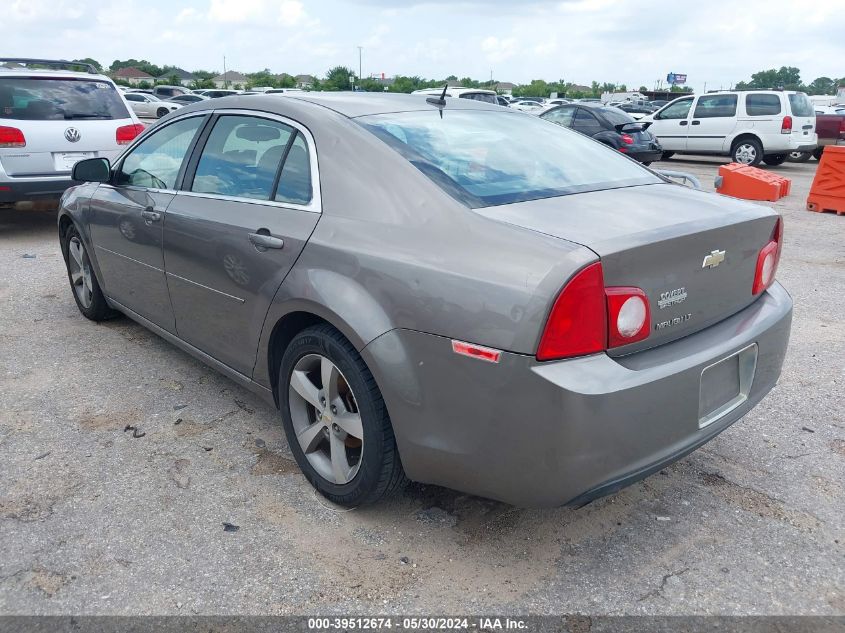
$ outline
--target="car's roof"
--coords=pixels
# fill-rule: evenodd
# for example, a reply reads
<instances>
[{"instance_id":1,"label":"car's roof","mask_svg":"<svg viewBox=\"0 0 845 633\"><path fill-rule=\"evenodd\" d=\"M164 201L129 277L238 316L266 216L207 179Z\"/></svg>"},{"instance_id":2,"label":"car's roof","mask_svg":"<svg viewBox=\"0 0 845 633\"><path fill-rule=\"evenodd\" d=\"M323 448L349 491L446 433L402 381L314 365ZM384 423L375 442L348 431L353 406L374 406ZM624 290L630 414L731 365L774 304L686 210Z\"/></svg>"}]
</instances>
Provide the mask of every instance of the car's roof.
<instances>
[{"instance_id":1,"label":"car's roof","mask_svg":"<svg viewBox=\"0 0 845 633\"><path fill-rule=\"evenodd\" d=\"M61 70L56 70L21 67L12 67L0 66L0 78L16 76L19 77L37 77L63 79L86 79L90 80L112 82L110 78L104 75L84 72Z\"/></svg>"},{"instance_id":2,"label":"car's roof","mask_svg":"<svg viewBox=\"0 0 845 633\"><path fill-rule=\"evenodd\" d=\"M198 102L190 107L200 109L215 108L240 108L261 110L281 114L286 114L286 105L291 101L304 102L324 107L351 118L369 115L392 113L396 112L429 110L436 107L426 101L431 95L392 94L357 92L302 92L288 94L285 99L263 94L226 96L224 99ZM464 99L448 99L444 110L489 110L497 112L504 111L500 106L479 101Z\"/></svg>"}]
</instances>

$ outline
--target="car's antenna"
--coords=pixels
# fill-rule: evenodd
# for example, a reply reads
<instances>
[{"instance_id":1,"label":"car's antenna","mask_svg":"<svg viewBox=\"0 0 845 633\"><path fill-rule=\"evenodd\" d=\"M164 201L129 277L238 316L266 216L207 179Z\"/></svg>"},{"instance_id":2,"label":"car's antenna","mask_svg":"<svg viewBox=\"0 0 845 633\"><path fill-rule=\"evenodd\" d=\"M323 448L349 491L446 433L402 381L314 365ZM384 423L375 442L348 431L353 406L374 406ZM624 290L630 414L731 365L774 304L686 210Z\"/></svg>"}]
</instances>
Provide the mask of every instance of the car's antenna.
<instances>
[{"instance_id":1,"label":"car's antenna","mask_svg":"<svg viewBox=\"0 0 845 633\"><path fill-rule=\"evenodd\" d=\"M439 108L441 119L443 115L443 108L445 107L446 103L445 97L448 86L448 83L444 85L443 90L441 94L438 98L433 97L429 97L425 100L430 104L435 105Z\"/></svg>"}]
</instances>

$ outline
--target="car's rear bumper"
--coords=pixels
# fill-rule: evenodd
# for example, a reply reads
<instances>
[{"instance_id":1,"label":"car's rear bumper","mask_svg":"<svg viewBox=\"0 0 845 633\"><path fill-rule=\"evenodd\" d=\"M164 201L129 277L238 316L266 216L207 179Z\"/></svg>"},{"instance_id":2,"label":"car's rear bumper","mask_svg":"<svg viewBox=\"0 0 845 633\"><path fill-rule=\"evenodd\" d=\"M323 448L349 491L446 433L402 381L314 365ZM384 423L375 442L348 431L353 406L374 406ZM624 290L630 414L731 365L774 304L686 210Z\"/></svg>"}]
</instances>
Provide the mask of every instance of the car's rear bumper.
<instances>
[{"instance_id":1,"label":"car's rear bumper","mask_svg":"<svg viewBox=\"0 0 845 633\"><path fill-rule=\"evenodd\" d=\"M660 149L634 149L626 152L627 155L636 160L643 163L649 163L661 160L663 152L662 148Z\"/></svg>"},{"instance_id":2,"label":"car's rear bumper","mask_svg":"<svg viewBox=\"0 0 845 633\"><path fill-rule=\"evenodd\" d=\"M51 178L12 178L0 179L0 203L13 203L23 201L50 199L59 199L65 190L77 183L69 177Z\"/></svg>"},{"instance_id":3,"label":"car's rear bumper","mask_svg":"<svg viewBox=\"0 0 845 633\"><path fill-rule=\"evenodd\" d=\"M411 479L444 486L522 506L579 505L620 488L685 455L727 428L757 404L774 387L781 370L791 327L792 302L787 292L777 283L748 308L718 324L674 342L620 358L599 354L570 360L540 363L530 356L503 353L498 365L453 354L450 339L406 330L392 330L369 344L362 352L383 393L406 472ZM704 427L699 427L702 371L748 347L756 352L756 363L745 401Z\"/></svg>"}]
</instances>

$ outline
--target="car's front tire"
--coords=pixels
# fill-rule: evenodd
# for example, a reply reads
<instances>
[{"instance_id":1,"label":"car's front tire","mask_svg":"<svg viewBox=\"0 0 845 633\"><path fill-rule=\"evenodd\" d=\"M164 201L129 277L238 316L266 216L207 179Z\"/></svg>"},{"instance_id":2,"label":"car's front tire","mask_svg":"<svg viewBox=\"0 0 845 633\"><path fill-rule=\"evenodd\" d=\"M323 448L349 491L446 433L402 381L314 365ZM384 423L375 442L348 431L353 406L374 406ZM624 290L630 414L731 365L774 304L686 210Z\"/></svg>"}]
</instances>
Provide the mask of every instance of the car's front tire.
<instances>
[{"instance_id":1,"label":"car's front tire","mask_svg":"<svg viewBox=\"0 0 845 633\"><path fill-rule=\"evenodd\" d=\"M751 138L745 138L736 143L731 153L733 161L737 163L754 166L758 165L763 159L763 149L761 144L758 140Z\"/></svg>"},{"instance_id":2,"label":"car's front tire","mask_svg":"<svg viewBox=\"0 0 845 633\"><path fill-rule=\"evenodd\" d=\"M293 455L308 481L327 499L340 505L352 507L374 503L398 490L406 481L385 403L372 375L353 345L338 331L327 323L307 328L295 336L285 351L280 364L278 387L279 402L284 429Z\"/></svg>"},{"instance_id":3,"label":"car's front tire","mask_svg":"<svg viewBox=\"0 0 845 633\"><path fill-rule=\"evenodd\" d=\"M70 224L64 234L62 244L62 250L66 265L68 277L73 295L79 310L86 318L98 322L115 317L118 313L109 307L100 287L92 266L84 243L76 227Z\"/></svg>"},{"instance_id":4,"label":"car's front tire","mask_svg":"<svg viewBox=\"0 0 845 633\"><path fill-rule=\"evenodd\" d=\"M785 153L781 154L775 154L764 156L763 161L768 165L773 166L777 166L782 164L788 159L788 154Z\"/></svg>"}]
</instances>

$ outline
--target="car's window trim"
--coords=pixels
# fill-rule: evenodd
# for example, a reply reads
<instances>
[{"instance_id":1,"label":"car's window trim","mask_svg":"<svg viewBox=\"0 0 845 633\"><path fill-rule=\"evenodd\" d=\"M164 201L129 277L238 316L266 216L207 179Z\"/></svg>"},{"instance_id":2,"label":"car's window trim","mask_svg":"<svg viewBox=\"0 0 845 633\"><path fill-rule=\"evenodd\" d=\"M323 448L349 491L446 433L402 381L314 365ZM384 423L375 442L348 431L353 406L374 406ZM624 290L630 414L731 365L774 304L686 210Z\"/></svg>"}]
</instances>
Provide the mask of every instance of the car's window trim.
<instances>
[{"instance_id":1,"label":"car's window trim","mask_svg":"<svg viewBox=\"0 0 845 633\"><path fill-rule=\"evenodd\" d=\"M283 115L257 110L235 109L215 109L206 111L214 114L201 135L203 142L193 147L189 167L185 172L181 181L177 181L178 187L178 195L182 195L207 199L216 199L281 207L317 213L322 213L322 202L316 146L313 136L308 128L300 123ZM235 115L255 117L275 121L291 127L302 134L307 146L310 163L312 198L308 204L303 205L271 199L267 200L211 193L194 192L187 189L192 183L200 157L213 127L219 117L225 115ZM279 171L283 168L284 160L280 162ZM286 153L283 158L288 158Z\"/></svg>"},{"instance_id":2,"label":"car's window trim","mask_svg":"<svg viewBox=\"0 0 845 633\"><path fill-rule=\"evenodd\" d=\"M108 184L113 187L131 190L141 190L158 193L169 193L176 194L183 178L185 169L195 149L197 140L201 137L208 125L208 112L202 113L190 113L167 122L148 134L143 133L119 156L111 167L111 176ZM201 117L206 118L200 125L182 160L173 188L160 188L144 187L139 185L119 184L113 182L118 172L122 169L125 159L143 142L171 125L190 118Z\"/></svg>"}]
</instances>

